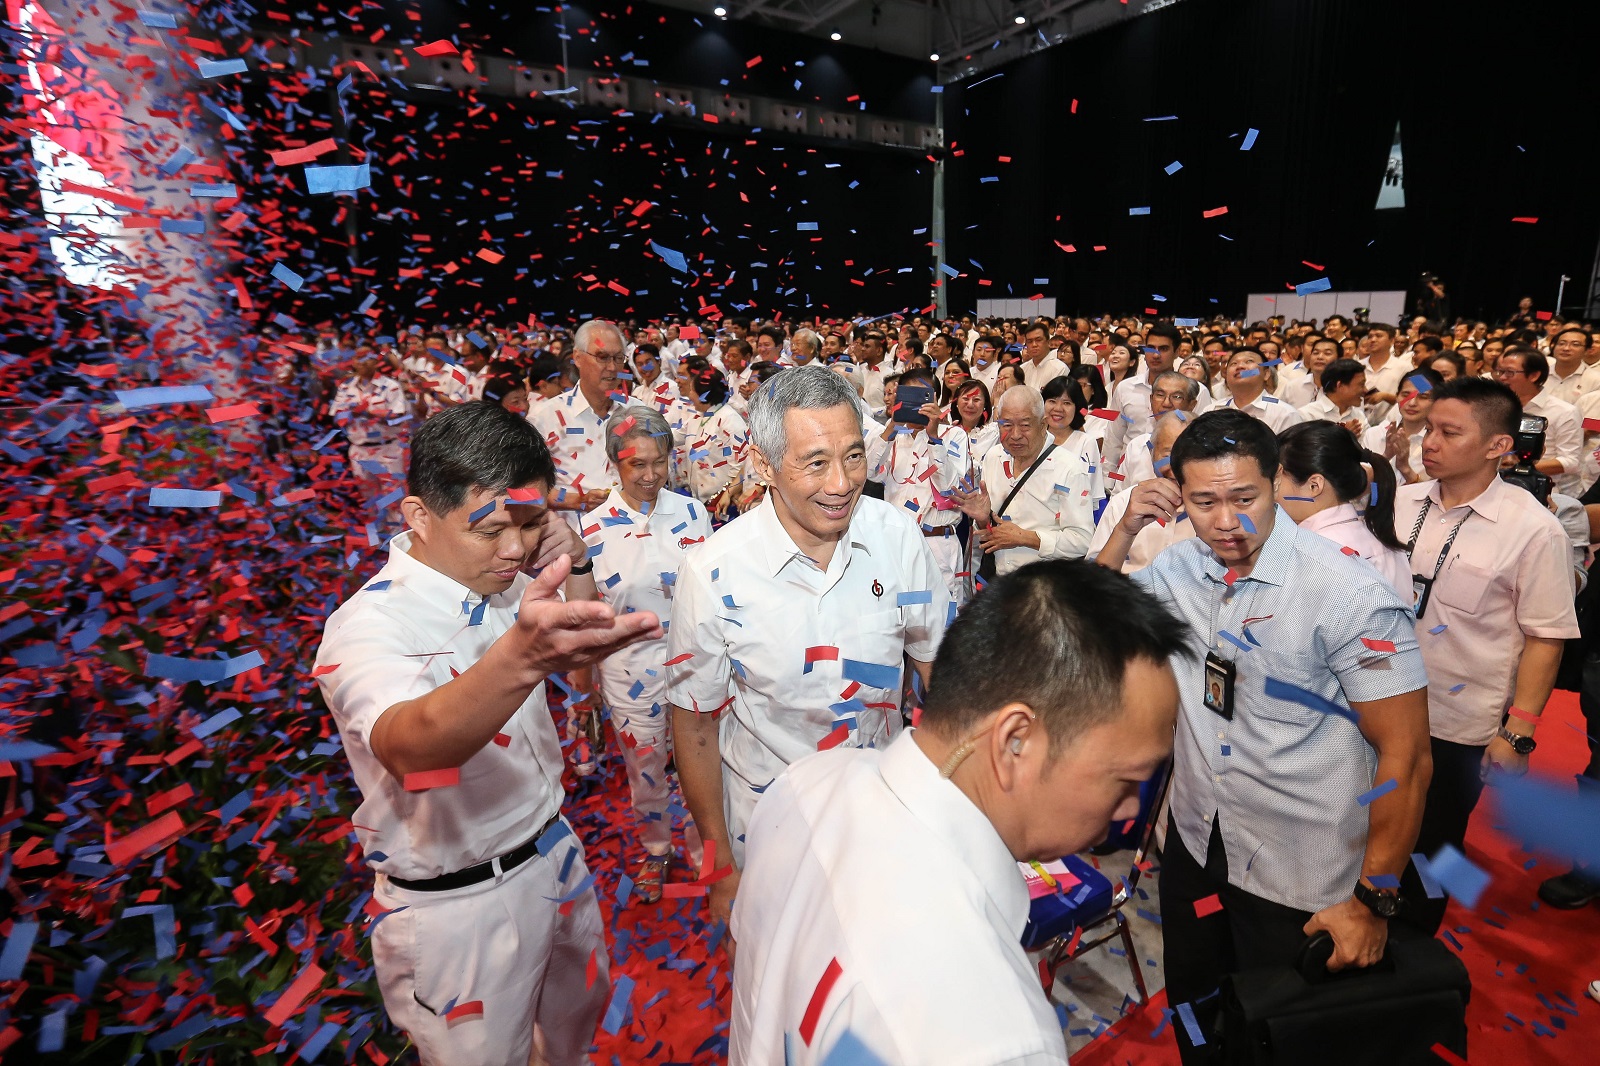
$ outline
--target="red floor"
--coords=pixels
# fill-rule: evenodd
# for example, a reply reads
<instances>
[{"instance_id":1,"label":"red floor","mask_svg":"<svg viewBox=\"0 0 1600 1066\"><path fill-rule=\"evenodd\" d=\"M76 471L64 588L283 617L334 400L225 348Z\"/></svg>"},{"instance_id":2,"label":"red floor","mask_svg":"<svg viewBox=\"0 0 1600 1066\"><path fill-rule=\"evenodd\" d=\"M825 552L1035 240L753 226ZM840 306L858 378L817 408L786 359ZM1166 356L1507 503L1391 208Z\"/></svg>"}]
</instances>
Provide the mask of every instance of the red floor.
<instances>
[{"instance_id":1,"label":"red floor","mask_svg":"<svg viewBox=\"0 0 1600 1066\"><path fill-rule=\"evenodd\" d=\"M1600 906L1564 913L1536 903L1537 883L1567 866L1531 856L1493 830L1492 791L1476 813L1468 838L1468 855L1494 877L1475 913L1452 904L1445 925L1459 941L1475 987L1469 1013L1469 1060L1482 1066L1511 1063L1536 1066L1595 1062L1600 1042L1600 1005L1584 996L1587 983L1600 977ZM620 763L612 759L600 791L570 801L569 814L586 840L613 939L613 975L635 982L624 1009L614 1004L615 1033L600 1032L596 1063L711 1063L723 1061L726 1045L728 979L725 954L709 947L700 899L615 907L617 877L636 861ZM1164 993L1072 1057L1075 1066L1162 1066L1179 1061L1169 1028L1154 1038L1165 1002ZM1548 710L1533 763L1535 773L1568 780L1586 759L1575 696L1559 692ZM618 869L626 845L626 866ZM689 879L680 869L674 879Z\"/></svg>"}]
</instances>

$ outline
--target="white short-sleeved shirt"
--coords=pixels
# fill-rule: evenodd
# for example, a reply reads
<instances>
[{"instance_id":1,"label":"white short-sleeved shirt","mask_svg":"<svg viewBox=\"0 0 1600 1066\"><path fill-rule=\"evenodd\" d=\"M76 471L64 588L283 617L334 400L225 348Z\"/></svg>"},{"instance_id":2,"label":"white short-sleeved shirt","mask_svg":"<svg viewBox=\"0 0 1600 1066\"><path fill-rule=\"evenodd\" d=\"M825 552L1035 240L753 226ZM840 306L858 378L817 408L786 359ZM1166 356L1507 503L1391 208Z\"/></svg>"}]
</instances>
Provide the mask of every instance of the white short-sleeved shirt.
<instances>
[{"instance_id":1,"label":"white short-sleeved shirt","mask_svg":"<svg viewBox=\"0 0 1600 1066\"><path fill-rule=\"evenodd\" d=\"M1314 532L1341 547L1345 554L1361 558L1373 566L1404 601L1409 601L1413 595L1409 560L1403 551L1386 546L1373 534L1352 503L1343 503L1316 513L1298 524L1302 530Z\"/></svg>"},{"instance_id":2,"label":"white short-sleeved shirt","mask_svg":"<svg viewBox=\"0 0 1600 1066\"><path fill-rule=\"evenodd\" d=\"M1048 558L1083 558L1094 528L1093 510L1098 498L1093 496L1093 476L1081 452L1071 447L1056 447L1015 495L1001 516L999 508L1027 468L1002 447L995 447L984 458L982 478L998 520L1010 520L1039 535L1040 549L1019 546L1002 550L995 555L996 573L1001 576L1029 563Z\"/></svg>"},{"instance_id":3,"label":"white short-sleeved shirt","mask_svg":"<svg viewBox=\"0 0 1600 1066\"><path fill-rule=\"evenodd\" d=\"M660 618L663 629L670 631L674 589L679 568L686 553L706 540L712 532L706 508L675 492L663 490L648 514L630 507L619 491L614 489L604 504L582 516L582 532L595 568L593 577L601 599L620 613L651 610ZM640 642L609 655L600 666L602 693L609 705L648 708L659 704L659 713L665 714L667 637Z\"/></svg>"},{"instance_id":4,"label":"white short-sleeved shirt","mask_svg":"<svg viewBox=\"0 0 1600 1066\"><path fill-rule=\"evenodd\" d=\"M1145 526L1135 538L1121 570L1125 574L1132 574L1147 567L1166 548L1179 541L1194 537L1195 532L1186 512L1180 512L1175 521L1162 524L1152 522ZM1107 544L1131 502L1131 492L1118 492L1111 496L1097 523L1086 554L1088 560L1095 560Z\"/></svg>"},{"instance_id":5,"label":"white short-sleeved shirt","mask_svg":"<svg viewBox=\"0 0 1600 1066\"><path fill-rule=\"evenodd\" d=\"M748 442L748 426L743 416L728 402L702 414L691 404L679 399L665 415L677 439L675 454L676 480L695 498L709 504L733 481L743 476Z\"/></svg>"},{"instance_id":6,"label":"white short-sleeved shirt","mask_svg":"<svg viewBox=\"0 0 1600 1066\"><path fill-rule=\"evenodd\" d=\"M1024 382L1041 390L1044 385L1055 378L1069 373L1069 366L1052 354L1048 354L1036 364L1027 358L1022 361L1021 368Z\"/></svg>"},{"instance_id":7,"label":"white short-sleeved shirt","mask_svg":"<svg viewBox=\"0 0 1600 1066\"><path fill-rule=\"evenodd\" d=\"M881 746L899 732L903 656L932 661L950 615L947 587L922 534L909 515L878 499L859 498L849 529L824 570L802 554L777 517L771 497L727 524L685 559L679 570L670 640L668 699L677 706L707 714L729 706L721 721L720 744L724 766L752 789L763 790L787 765L815 751L841 722L849 728L841 746Z\"/></svg>"},{"instance_id":8,"label":"white short-sleeved shirt","mask_svg":"<svg viewBox=\"0 0 1600 1066\"><path fill-rule=\"evenodd\" d=\"M1549 393L1540 393L1523 406L1523 413L1547 418L1546 442L1543 458L1560 460L1563 465L1563 473L1553 475L1556 490L1571 496L1581 496L1587 487L1581 483L1583 442L1582 417L1575 406Z\"/></svg>"},{"instance_id":9,"label":"white short-sleeved shirt","mask_svg":"<svg viewBox=\"0 0 1600 1066\"><path fill-rule=\"evenodd\" d=\"M1301 418L1308 421L1320 420L1343 424L1350 421L1358 422L1360 426L1359 433L1371 428L1362 405L1355 405L1341 412L1335 403L1325 395L1323 395L1298 408Z\"/></svg>"},{"instance_id":10,"label":"white short-sleeved shirt","mask_svg":"<svg viewBox=\"0 0 1600 1066\"><path fill-rule=\"evenodd\" d=\"M1379 456L1385 455L1388 428L1396 422L1395 412L1391 410L1391 416L1383 422L1371 427L1362 434L1361 441L1363 447ZM1421 454L1422 443L1426 430L1425 425L1409 435L1409 465L1414 475L1422 475L1424 469L1422 465ZM1405 483L1395 460L1391 459L1390 464L1400 485Z\"/></svg>"},{"instance_id":11,"label":"white short-sleeved shirt","mask_svg":"<svg viewBox=\"0 0 1600 1066\"><path fill-rule=\"evenodd\" d=\"M1429 677L1429 713L1433 737L1475 747L1489 743L1514 697L1518 665L1528 636L1562 639L1578 637L1574 602L1575 590L1567 536L1558 519L1523 489L1495 477L1475 500L1444 511L1437 480L1399 487L1395 510L1396 537L1407 543L1425 504L1431 503L1410 555L1411 573L1432 577L1451 529L1461 525L1416 627Z\"/></svg>"},{"instance_id":12,"label":"white short-sleeved shirt","mask_svg":"<svg viewBox=\"0 0 1600 1066\"><path fill-rule=\"evenodd\" d=\"M377 871L407 880L424 880L486 861L523 844L560 809L563 760L543 684L537 685L492 741L460 766L460 784L411 792L382 766L370 748L370 730L383 713L396 704L424 696L475 664L498 638L511 628L529 577L520 574L509 590L486 599L409 555L412 534L408 531L393 538L388 562L376 576L329 617L316 658L317 682L336 721L363 800L352 820L369 865Z\"/></svg>"},{"instance_id":13,"label":"white short-sleeved shirt","mask_svg":"<svg viewBox=\"0 0 1600 1066\"><path fill-rule=\"evenodd\" d=\"M1239 405L1231 395L1217 404L1217 409L1237 409L1263 422L1276 434L1291 425L1298 424L1304 420L1300 412L1290 405L1264 393L1247 404Z\"/></svg>"},{"instance_id":14,"label":"white short-sleeved shirt","mask_svg":"<svg viewBox=\"0 0 1600 1066\"><path fill-rule=\"evenodd\" d=\"M559 500L563 491L576 494L597 490L609 490L616 483L616 473L605 451L604 432L605 418L595 412L579 386L575 386L536 408L530 408L528 419L543 436L556 466L556 495ZM577 511L568 511L571 523L576 527Z\"/></svg>"},{"instance_id":15,"label":"white short-sleeved shirt","mask_svg":"<svg viewBox=\"0 0 1600 1066\"><path fill-rule=\"evenodd\" d=\"M1152 439L1150 433L1144 433L1130 439L1119 470L1121 480L1116 482L1113 495L1129 490L1143 481L1156 477L1152 456Z\"/></svg>"},{"instance_id":16,"label":"white short-sleeved shirt","mask_svg":"<svg viewBox=\"0 0 1600 1066\"><path fill-rule=\"evenodd\" d=\"M882 1063L1035 1066L1067 1063L1062 1027L1020 942L1029 909L1029 895L1016 863L989 821L955 785L944 780L907 731L883 751L820 752L797 763L773 785L754 813L749 831L748 856L731 922L741 959L734 972L730 1059L732 1066L823 1063L847 1035ZM836 963L838 973L822 999L809 1044L798 1034L823 978ZM919 890L909 894L889 890L914 869Z\"/></svg>"},{"instance_id":17,"label":"white short-sleeved shirt","mask_svg":"<svg viewBox=\"0 0 1600 1066\"><path fill-rule=\"evenodd\" d=\"M398 424L408 419L409 409L404 392L398 382L386 376L376 375L364 383L353 375L339 385L329 409L330 416L344 427L347 440L352 444L363 446L383 444L399 439L401 434Z\"/></svg>"},{"instance_id":18,"label":"white short-sleeved shirt","mask_svg":"<svg viewBox=\"0 0 1600 1066\"><path fill-rule=\"evenodd\" d=\"M945 426L938 442L930 441L924 427L902 427L915 432L897 432L888 442L871 477L884 485L884 500L892 506L902 509L921 526L934 528L958 524L963 514L949 493L971 472L967 436L962 429Z\"/></svg>"}]
</instances>

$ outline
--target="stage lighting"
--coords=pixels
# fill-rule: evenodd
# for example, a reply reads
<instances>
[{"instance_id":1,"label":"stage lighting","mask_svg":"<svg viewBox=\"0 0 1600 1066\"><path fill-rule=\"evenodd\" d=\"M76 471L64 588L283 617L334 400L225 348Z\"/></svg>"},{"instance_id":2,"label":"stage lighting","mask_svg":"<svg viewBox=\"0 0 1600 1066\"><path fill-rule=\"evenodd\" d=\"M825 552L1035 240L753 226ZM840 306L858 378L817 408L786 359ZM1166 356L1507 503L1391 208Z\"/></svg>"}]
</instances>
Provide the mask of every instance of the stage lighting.
<instances>
[{"instance_id":1,"label":"stage lighting","mask_svg":"<svg viewBox=\"0 0 1600 1066\"><path fill-rule=\"evenodd\" d=\"M932 52L929 57L930 61L937 62L940 60L940 55L936 52Z\"/></svg>"},{"instance_id":2,"label":"stage lighting","mask_svg":"<svg viewBox=\"0 0 1600 1066\"><path fill-rule=\"evenodd\" d=\"M1025 25L1027 21L1026 15L1019 13L1013 18L1016 25Z\"/></svg>"},{"instance_id":3,"label":"stage lighting","mask_svg":"<svg viewBox=\"0 0 1600 1066\"><path fill-rule=\"evenodd\" d=\"M830 34L830 40L837 42L842 40L842 34L838 28L834 28Z\"/></svg>"},{"instance_id":4,"label":"stage lighting","mask_svg":"<svg viewBox=\"0 0 1600 1066\"><path fill-rule=\"evenodd\" d=\"M727 8L721 5L714 7L713 12L714 15L719 18L726 18L727 14Z\"/></svg>"}]
</instances>

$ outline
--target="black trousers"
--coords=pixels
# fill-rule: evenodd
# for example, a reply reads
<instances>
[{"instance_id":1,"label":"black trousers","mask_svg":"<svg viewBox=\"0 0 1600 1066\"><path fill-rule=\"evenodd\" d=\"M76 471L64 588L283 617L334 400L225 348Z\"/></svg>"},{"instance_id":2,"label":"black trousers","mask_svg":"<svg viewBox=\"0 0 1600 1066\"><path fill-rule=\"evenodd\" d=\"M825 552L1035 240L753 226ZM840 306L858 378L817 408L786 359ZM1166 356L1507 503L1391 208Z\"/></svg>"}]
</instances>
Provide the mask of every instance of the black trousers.
<instances>
[{"instance_id":1,"label":"black trousers","mask_svg":"<svg viewBox=\"0 0 1600 1066\"><path fill-rule=\"evenodd\" d=\"M1202 1046L1192 1046L1183 1021L1175 1014L1171 1024L1176 1033L1184 1066L1198 1066L1220 1061L1212 1026L1221 1006L1219 992L1223 978L1231 972L1269 965L1292 965L1306 937L1302 929L1312 914L1264 899L1229 884L1227 859L1218 824L1214 819L1204 865L1195 862L1179 836L1176 825L1169 822L1159 886L1164 944L1164 964L1169 1006L1176 1012L1180 1004L1189 1004L1206 1043ZM1195 902L1216 894L1223 909L1202 918L1195 915Z\"/></svg>"},{"instance_id":2,"label":"black trousers","mask_svg":"<svg viewBox=\"0 0 1600 1066\"><path fill-rule=\"evenodd\" d=\"M1431 737L1433 768L1421 826L1414 851L1430 858L1447 842L1461 851L1470 817L1478 802L1484 786L1479 772L1485 747L1459 744ZM1405 919L1431 937L1436 934L1443 920L1448 898L1429 899L1413 864L1408 864L1402 883Z\"/></svg>"},{"instance_id":3,"label":"black trousers","mask_svg":"<svg viewBox=\"0 0 1600 1066\"><path fill-rule=\"evenodd\" d=\"M1586 768L1579 777L1579 789L1600 788L1600 738L1600 702L1600 654L1593 654L1584 661L1580 702L1580 707L1584 720L1590 757Z\"/></svg>"}]
</instances>

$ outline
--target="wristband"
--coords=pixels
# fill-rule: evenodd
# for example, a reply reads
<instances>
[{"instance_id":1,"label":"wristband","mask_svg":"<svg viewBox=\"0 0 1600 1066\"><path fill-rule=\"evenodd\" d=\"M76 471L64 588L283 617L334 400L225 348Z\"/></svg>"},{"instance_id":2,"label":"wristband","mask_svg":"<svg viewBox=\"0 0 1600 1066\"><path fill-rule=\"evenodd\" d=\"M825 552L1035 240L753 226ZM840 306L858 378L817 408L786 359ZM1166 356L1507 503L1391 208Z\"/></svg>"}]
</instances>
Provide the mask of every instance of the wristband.
<instances>
[{"instance_id":1,"label":"wristband","mask_svg":"<svg viewBox=\"0 0 1600 1066\"><path fill-rule=\"evenodd\" d=\"M592 559L588 559L581 565L573 565L568 576L584 576L592 573L594 566Z\"/></svg>"},{"instance_id":2,"label":"wristband","mask_svg":"<svg viewBox=\"0 0 1600 1066\"><path fill-rule=\"evenodd\" d=\"M1536 725L1541 721L1540 715L1532 714L1512 705L1507 712L1508 715Z\"/></svg>"}]
</instances>

